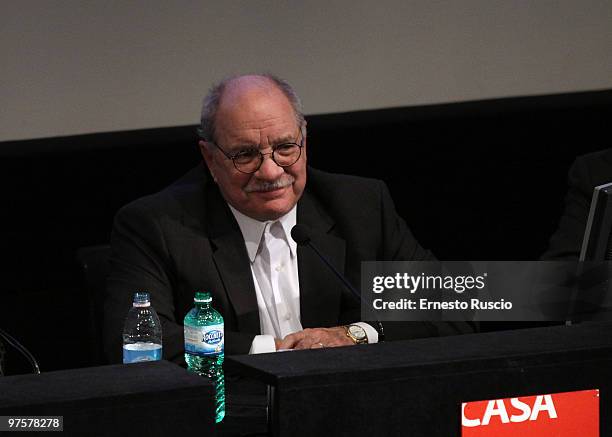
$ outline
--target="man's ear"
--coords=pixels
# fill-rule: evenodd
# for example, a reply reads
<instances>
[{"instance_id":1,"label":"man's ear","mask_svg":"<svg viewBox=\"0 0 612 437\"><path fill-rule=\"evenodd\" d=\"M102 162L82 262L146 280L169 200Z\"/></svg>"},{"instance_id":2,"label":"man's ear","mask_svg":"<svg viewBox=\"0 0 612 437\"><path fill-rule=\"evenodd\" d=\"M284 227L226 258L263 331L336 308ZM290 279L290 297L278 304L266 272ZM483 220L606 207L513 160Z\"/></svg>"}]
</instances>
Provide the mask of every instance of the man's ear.
<instances>
[{"instance_id":1,"label":"man's ear","mask_svg":"<svg viewBox=\"0 0 612 437\"><path fill-rule=\"evenodd\" d=\"M200 152L209 169L212 162L213 156L209 143L203 140L198 141L198 145L200 148Z\"/></svg>"},{"instance_id":2,"label":"man's ear","mask_svg":"<svg viewBox=\"0 0 612 437\"><path fill-rule=\"evenodd\" d=\"M209 143L201 139L198 144L200 149L201 154L205 162L214 181L216 182L216 178L214 172L214 162L213 151L212 151Z\"/></svg>"}]
</instances>

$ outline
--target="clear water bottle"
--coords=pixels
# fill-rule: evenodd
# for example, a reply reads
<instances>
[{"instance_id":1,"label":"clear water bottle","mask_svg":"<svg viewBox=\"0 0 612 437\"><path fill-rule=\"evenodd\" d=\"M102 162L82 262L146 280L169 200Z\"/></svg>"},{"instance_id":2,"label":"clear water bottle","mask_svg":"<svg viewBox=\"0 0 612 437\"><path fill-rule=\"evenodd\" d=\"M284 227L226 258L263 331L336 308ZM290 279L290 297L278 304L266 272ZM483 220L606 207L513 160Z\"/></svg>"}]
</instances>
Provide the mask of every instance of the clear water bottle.
<instances>
[{"instance_id":1,"label":"clear water bottle","mask_svg":"<svg viewBox=\"0 0 612 437\"><path fill-rule=\"evenodd\" d=\"M209 292L195 292L195 307L191 309L185 317L184 322L185 358L189 370L210 379L213 383L215 392L216 422L220 422L225 417L225 400L223 362L224 358L224 325L223 316L212 307L212 298Z\"/></svg>"},{"instance_id":2,"label":"clear water bottle","mask_svg":"<svg viewBox=\"0 0 612 437\"><path fill-rule=\"evenodd\" d=\"M162 355L162 335L161 324L156 312L150 304L149 292L138 292L134 294L133 306L129 311L125 323L123 333L123 364L131 363L160 360Z\"/></svg>"}]
</instances>

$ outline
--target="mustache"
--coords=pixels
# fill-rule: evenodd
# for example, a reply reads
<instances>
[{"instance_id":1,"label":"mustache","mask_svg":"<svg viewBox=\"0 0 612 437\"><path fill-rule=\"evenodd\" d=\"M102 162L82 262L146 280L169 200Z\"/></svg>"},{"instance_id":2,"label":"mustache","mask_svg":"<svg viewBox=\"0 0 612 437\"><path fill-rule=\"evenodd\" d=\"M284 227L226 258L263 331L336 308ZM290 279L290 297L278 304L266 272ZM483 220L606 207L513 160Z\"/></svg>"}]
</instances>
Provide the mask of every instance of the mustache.
<instances>
[{"instance_id":1,"label":"mustache","mask_svg":"<svg viewBox=\"0 0 612 437\"><path fill-rule=\"evenodd\" d=\"M279 178L275 181L270 182L266 181L261 181L253 179L243 190L248 193L255 192L263 192L272 191L277 189L284 188L291 185L295 182L295 178L291 175L285 173Z\"/></svg>"}]
</instances>

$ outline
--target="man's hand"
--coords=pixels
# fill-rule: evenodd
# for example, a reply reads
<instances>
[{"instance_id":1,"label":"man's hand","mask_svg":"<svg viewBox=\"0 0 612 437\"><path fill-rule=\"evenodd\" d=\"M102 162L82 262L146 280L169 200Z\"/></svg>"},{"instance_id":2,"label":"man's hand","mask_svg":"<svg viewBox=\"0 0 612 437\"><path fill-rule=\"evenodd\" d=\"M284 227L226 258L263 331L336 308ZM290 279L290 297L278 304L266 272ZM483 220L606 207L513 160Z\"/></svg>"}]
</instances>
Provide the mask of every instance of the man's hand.
<instances>
[{"instance_id":1,"label":"man's hand","mask_svg":"<svg viewBox=\"0 0 612 437\"><path fill-rule=\"evenodd\" d=\"M347 336L345 328L343 326L330 328L317 328L307 329L287 335L283 340L275 339L277 350L282 349L307 349L328 347L347 346L355 344L352 339Z\"/></svg>"}]
</instances>

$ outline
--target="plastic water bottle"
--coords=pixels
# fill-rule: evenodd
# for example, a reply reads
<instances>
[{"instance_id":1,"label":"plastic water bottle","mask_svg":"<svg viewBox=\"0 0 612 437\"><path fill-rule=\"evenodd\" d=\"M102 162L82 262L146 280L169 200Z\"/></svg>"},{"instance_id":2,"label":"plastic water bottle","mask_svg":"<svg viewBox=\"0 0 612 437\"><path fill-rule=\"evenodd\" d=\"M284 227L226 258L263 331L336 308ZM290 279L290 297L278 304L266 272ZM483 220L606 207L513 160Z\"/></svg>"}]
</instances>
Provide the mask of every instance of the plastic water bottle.
<instances>
[{"instance_id":1,"label":"plastic water bottle","mask_svg":"<svg viewBox=\"0 0 612 437\"><path fill-rule=\"evenodd\" d=\"M220 422L225 417L225 400L223 362L224 358L224 325L223 316L212 307L212 298L209 292L195 292L195 307L191 309L185 317L184 322L185 358L189 370L210 379L213 383L215 394L216 422Z\"/></svg>"},{"instance_id":2,"label":"plastic water bottle","mask_svg":"<svg viewBox=\"0 0 612 437\"><path fill-rule=\"evenodd\" d=\"M133 306L129 311L125 322L123 334L123 364L160 360L162 355L162 335L161 324L156 312L150 304L149 292L136 292L133 301Z\"/></svg>"}]
</instances>

